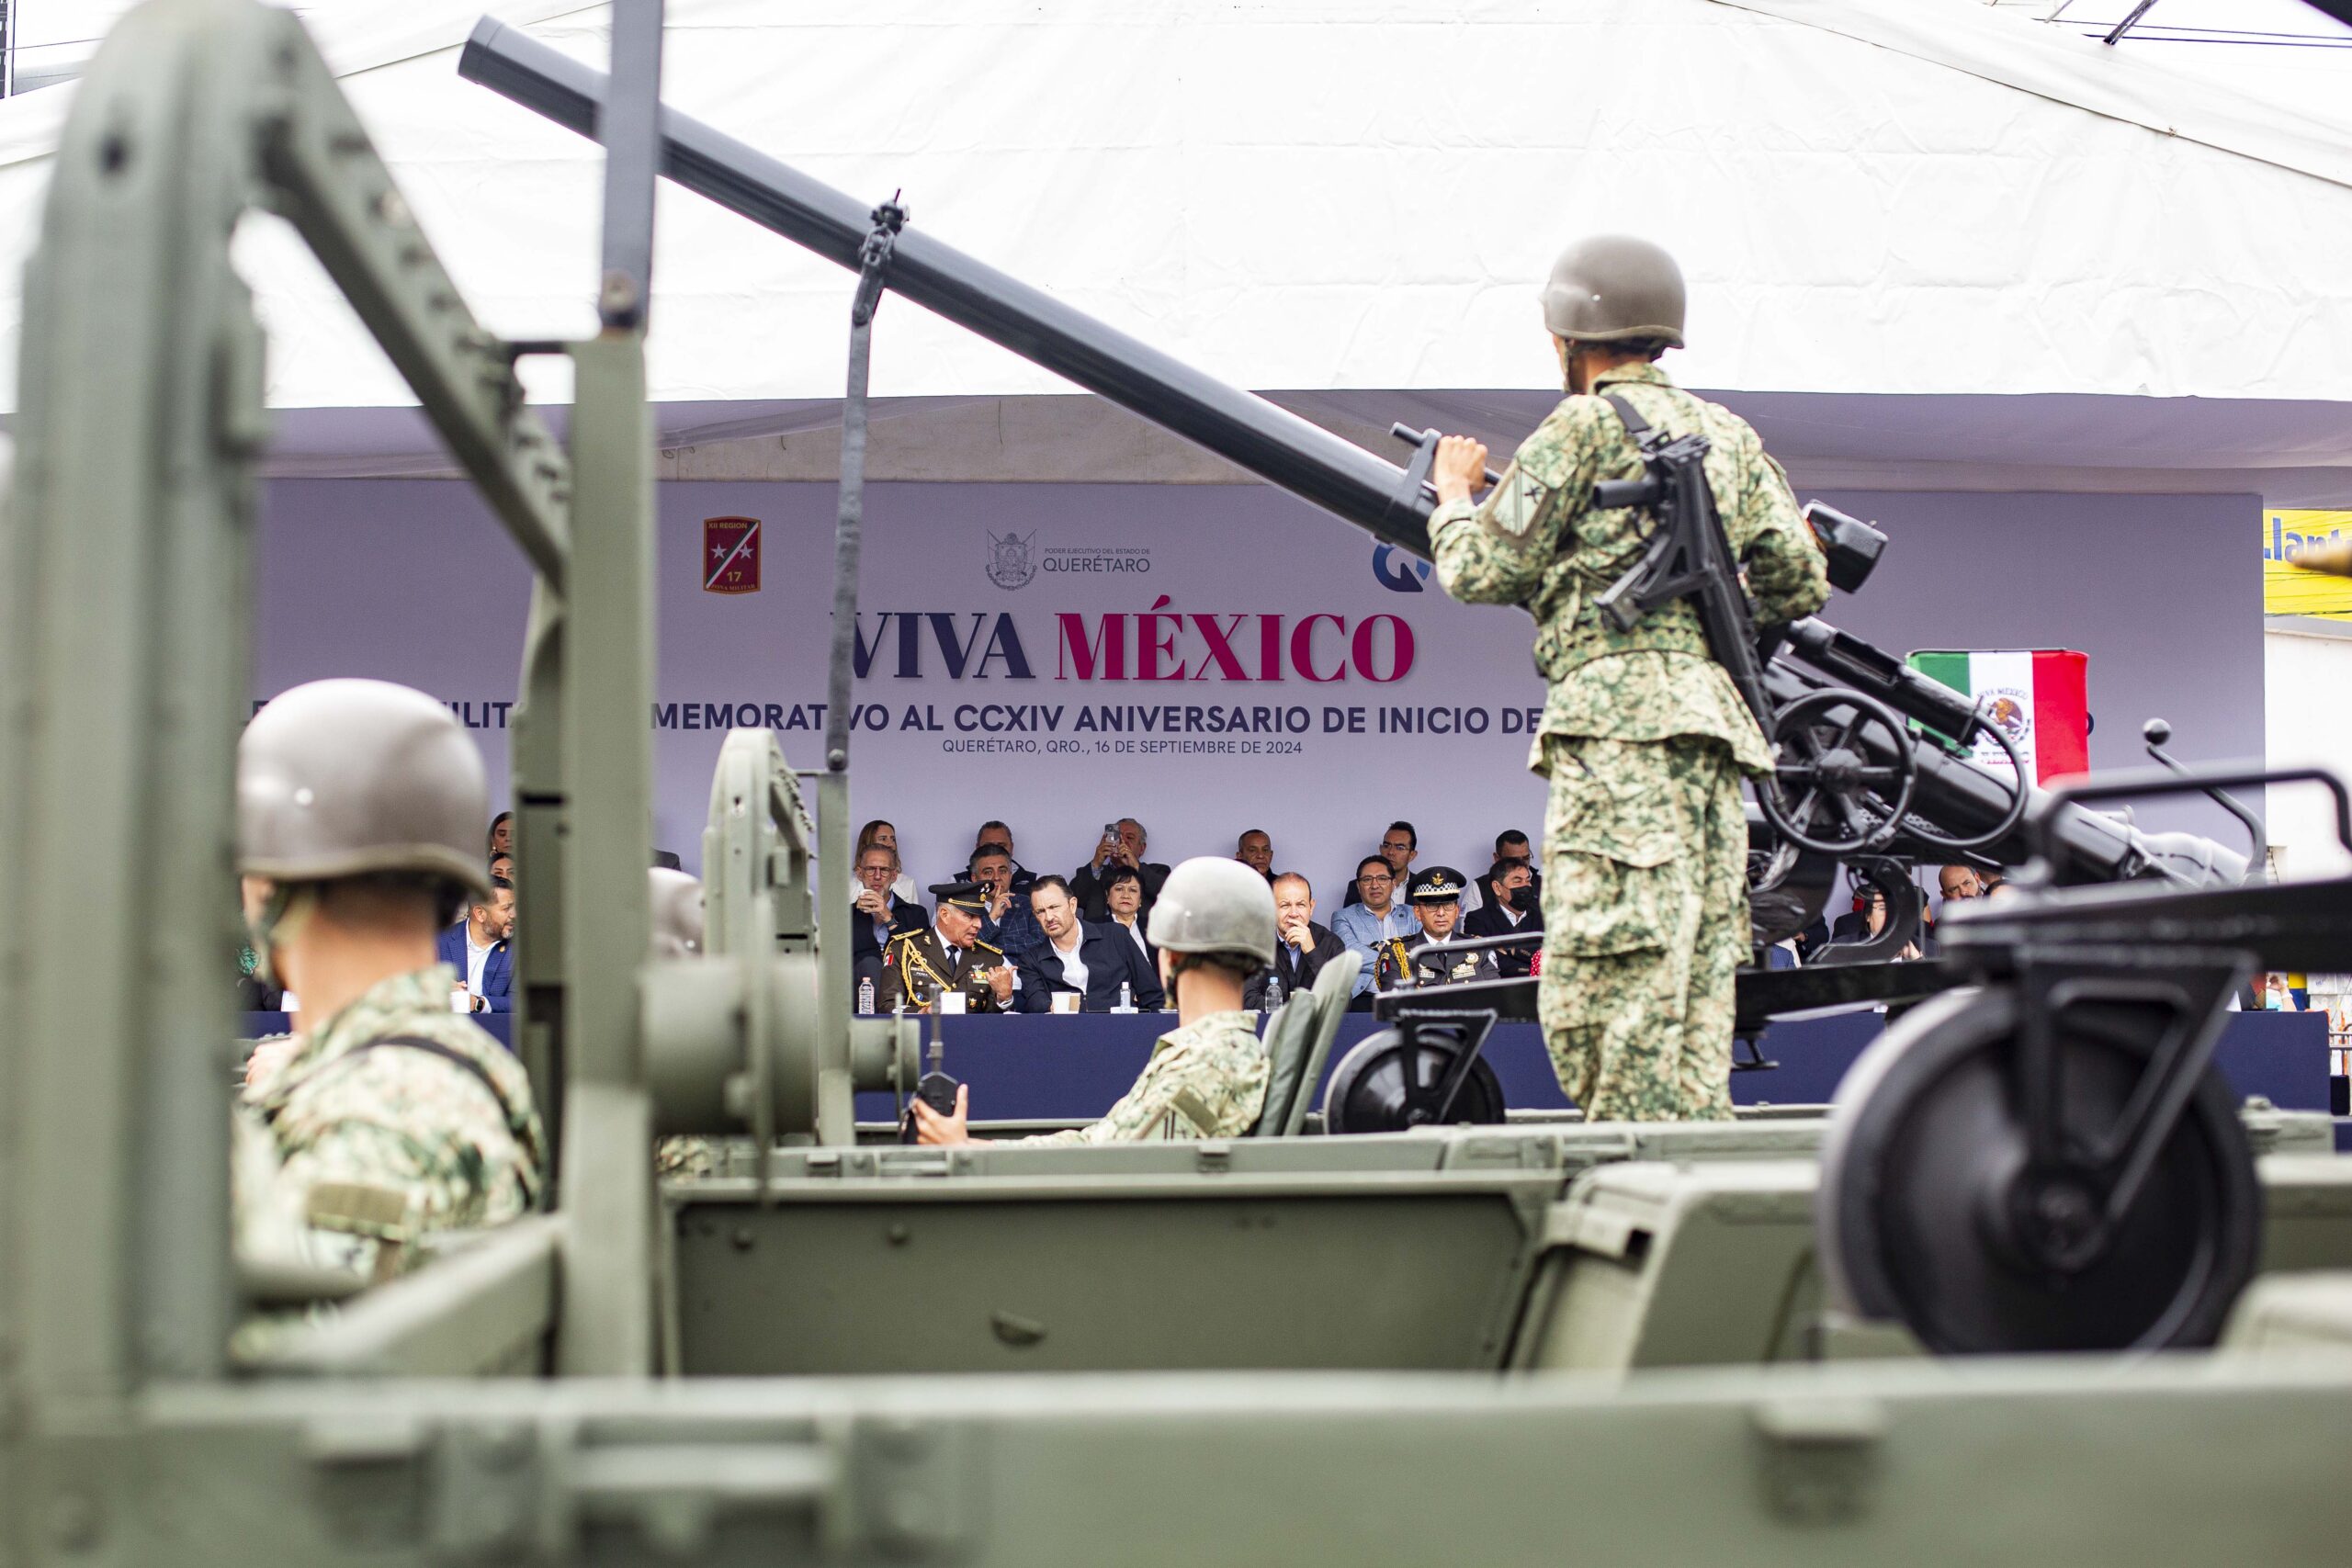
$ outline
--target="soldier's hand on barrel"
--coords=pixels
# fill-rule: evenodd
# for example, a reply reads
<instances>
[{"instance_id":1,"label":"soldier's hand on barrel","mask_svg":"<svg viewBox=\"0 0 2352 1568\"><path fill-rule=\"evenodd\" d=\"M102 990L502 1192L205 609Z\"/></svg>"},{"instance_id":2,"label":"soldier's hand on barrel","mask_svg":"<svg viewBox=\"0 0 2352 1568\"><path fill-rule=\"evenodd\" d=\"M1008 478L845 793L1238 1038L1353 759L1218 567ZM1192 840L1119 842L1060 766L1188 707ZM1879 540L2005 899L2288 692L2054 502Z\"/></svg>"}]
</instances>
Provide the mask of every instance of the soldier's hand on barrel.
<instances>
[{"instance_id":1,"label":"soldier's hand on barrel","mask_svg":"<svg viewBox=\"0 0 2352 1568\"><path fill-rule=\"evenodd\" d=\"M1483 479L1488 449L1474 437L1448 435L1440 439L1431 471L1431 482L1441 502L1468 499Z\"/></svg>"},{"instance_id":2,"label":"soldier's hand on barrel","mask_svg":"<svg viewBox=\"0 0 2352 1568\"><path fill-rule=\"evenodd\" d=\"M968 1144L972 1141L967 1127L968 1085L959 1084L956 1090L955 1113L951 1116L942 1115L919 1099L911 1100L919 1144L926 1145L946 1145Z\"/></svg>"}]
</instances>

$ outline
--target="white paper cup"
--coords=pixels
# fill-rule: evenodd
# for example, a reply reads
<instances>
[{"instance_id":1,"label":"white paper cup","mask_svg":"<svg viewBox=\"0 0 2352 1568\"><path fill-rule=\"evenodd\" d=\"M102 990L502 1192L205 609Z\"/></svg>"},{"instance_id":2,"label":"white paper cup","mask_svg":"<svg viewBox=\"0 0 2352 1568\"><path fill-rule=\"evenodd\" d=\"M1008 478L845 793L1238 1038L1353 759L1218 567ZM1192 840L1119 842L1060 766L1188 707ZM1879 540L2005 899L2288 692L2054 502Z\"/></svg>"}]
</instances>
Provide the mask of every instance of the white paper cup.
<instances>
[{"instance_id":1,"label":"white paper cup","mask_svg":"<svg viewBox=\"0 0 2352 1568\"><path fill-rule=\"evenodd\" d=\"M944 1016L961 1015L967 1012L967 996L960 990L942 991L937 1001L937 1011Z\"/></svg>"},{"instance_id":2,"label":"white paper cup","mask_svg":"<svg viewBox=\"0 0 2352 1568\"><path fill-rule=\"evenodd\" d=\"M462 1014L470 1013L471 1009L470 996L464 987L453 987L450 993L450 1008L453 1012Z\"/></svg>"},{"instance_id":3,"label":"white paper cup","mask_svg":"<svg viewBox=\"0 0 2352 1568\"><path fill-rule=\"evenodd\" d=\"M1076 1014L1081 1010L1082 997L1075 991L1057 991L1051 994L1051 1011L1059 1014Z\"/></svg>"}]
</instances>

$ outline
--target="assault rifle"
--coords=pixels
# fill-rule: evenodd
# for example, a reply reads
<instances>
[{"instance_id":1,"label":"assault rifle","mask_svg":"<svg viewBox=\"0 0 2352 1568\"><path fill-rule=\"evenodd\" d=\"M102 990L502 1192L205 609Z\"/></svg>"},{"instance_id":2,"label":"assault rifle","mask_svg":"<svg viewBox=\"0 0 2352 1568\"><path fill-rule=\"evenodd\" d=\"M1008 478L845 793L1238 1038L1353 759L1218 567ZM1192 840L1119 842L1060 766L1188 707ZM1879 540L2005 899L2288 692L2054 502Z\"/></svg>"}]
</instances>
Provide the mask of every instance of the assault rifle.
<instances>
[{"instance_id":1,"label":"assault rifle","mask_svg":"<svg viewBox=\"0 0 2352 1568\"><path fill-rule=\"evenodd\" d=\"M1676 600L1689 599L1699 619L1711 655L1724 670L1765 735L1771 735L1775 712L1763 682L1763 661L1757 644L1753 606L1739 575L1703 466L1712 443L1702 434L1672 435L1649 424L1624 399L1612 394L1606 397L1634 440L1647 471L1643 479L1598 483L1591 502L1600 509L1645 508L1658 519L1635 563L1596 599L1595 607L1619 633L1629 631L1647 614Z\"/></svg>"}]
</instances>

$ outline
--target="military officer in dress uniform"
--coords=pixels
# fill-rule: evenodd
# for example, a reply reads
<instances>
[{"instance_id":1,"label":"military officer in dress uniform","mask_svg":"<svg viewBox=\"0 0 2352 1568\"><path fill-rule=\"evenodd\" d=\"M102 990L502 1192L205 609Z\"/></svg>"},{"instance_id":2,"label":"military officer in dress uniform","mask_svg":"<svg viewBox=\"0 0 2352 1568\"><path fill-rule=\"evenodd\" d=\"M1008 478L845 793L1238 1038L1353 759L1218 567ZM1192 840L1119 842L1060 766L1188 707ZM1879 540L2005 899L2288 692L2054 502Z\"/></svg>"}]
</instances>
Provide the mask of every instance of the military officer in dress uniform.
<instances>
[{"instance_id":1,"label":"military officer in dress uniform","mask_svg":"<svg viewBox=\"0 0 2352 1568\"><path fill-rule=\"evenodd\" d=\"M930 886L937 904L933 927L905 932L892 939L885 954L879 1001L882 1011L928 1011L944 990L963 993L967 1012L992 1013L1011 1010L1017 976L1003 952L980 939L989 890L978 882L960 880Z\"/></svg>"},{"instance_id":2,"label":"military officer in dress uniform","mask_svg":"<svg viewBox=\"0 0 2352 1568\"><path fill-rule=\"evenodd\" d=\"M1460 915L1460 900L1466 883L1461 873L1448 866L1433 866L1416 874L1409 884L1408 898L1423 929L1412 936L1385 940L1379 946L1374 988L1384 991L1473 980L1491 980L1499 977L1494 952L1483 951L1417 958L1419 948L1453 940Z\"/></svg>"}]
</instances>

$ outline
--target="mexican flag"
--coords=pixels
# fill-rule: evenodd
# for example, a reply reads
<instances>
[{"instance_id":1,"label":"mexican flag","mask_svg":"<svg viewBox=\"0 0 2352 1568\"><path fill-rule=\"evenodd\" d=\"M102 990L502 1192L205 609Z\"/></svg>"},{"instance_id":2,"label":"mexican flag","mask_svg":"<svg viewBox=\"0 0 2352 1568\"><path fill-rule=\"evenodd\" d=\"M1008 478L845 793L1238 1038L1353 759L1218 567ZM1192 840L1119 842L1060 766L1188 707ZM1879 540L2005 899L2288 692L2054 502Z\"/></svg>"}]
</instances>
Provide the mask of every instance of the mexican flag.
<instances>
[{"instance_id":1,"label":"mexican flag","mask_svg":"<svg viewBox=\"0 0 2352 1568\"><path fill-rule=\"evenodd\" d=\"M1989 718L2003 728L2037 783L2088 771L2087 740L2090 722L2086 700L2086 655L2081 651L2040 649L1973 651L1925 650L1910 654L1909 664L1922 674L1991 706ZM1997 772L2007 772L2007 758L1996 742L1981 733L1973 742L1973 761Z\"/></svg>"}]
</instances>

